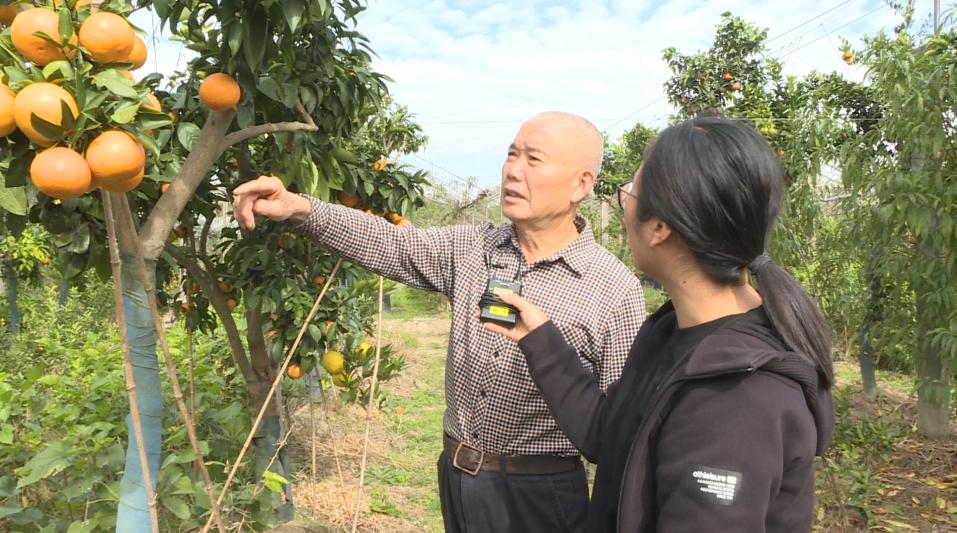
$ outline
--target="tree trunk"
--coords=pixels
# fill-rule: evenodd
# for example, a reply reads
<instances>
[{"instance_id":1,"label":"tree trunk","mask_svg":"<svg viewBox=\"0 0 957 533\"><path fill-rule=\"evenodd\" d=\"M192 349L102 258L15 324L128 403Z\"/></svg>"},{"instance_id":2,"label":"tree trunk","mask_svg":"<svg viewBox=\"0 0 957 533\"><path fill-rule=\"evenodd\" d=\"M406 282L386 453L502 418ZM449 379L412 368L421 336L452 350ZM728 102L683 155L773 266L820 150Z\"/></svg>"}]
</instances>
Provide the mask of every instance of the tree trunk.
<instances>
[{"instance_id":1,"label":"tree trunk","mask_svg":"<svg viewBox=\"0 0 957 533\"><path fill-rule=\"evenodd\" d=\"M5 259L0 266L1 267L5 278L4 283L6 287L7 299L10 310L10 331L13 336L17 336L19 332L19 327L21 319L21 314L18 305L18 280L15 267L12 260Z\"/></svg>"},{"instance_id":2,"label":"tree trunk","mask_svg":"<svg viewBox=\"0 0 957 533\"><path fill-rule=\"evenodd\" d=\"M163 394L156 352L156 340L154 326L144 287L140 281L139 273L134 258L127 255L122 258L122 284L124 308L139 409L145 447L148 455L150 472L154 490L158 478L161 455L163 403ZM146 492L130 415L126 419L129 436L124 473L121 482L116 527L116 533L140 533L150 530L150 518L148 510ZM150 277L155 280L156 262L147 260L147 267Z\"/></svg>"},{"instance_id":3,"label":"tree trunk","mask_svg":"<svg viewBox=\"0 0 957 533\"><path fill-rule=\"evenodd\" d=\"M950 405L950 371L948 363L941 352L929 343L930 333L935 327L934 317L929 311L922 295L918 295L917 312L917 346L918 416L917 424L919 432L923 435L932 438L947 438L950 433L949 423Z\"/></svg>"},{"instance_id":4,"label":"tree trunk","mask_svg":"<svg viewBox=\"0 0 957 533\"><path fill-rule=\"evenodd\" d=\"M247 383L250 400L250 411L253 417L259 412L265 402L270 400L268 395L275 376L275 367L267 349L262 331L262 313L258 307L246 307L247 340L251 362L256 379ZM280 448L280 441L283 435L278 394L277 389L277 397L270 402L262 421L252 442L254 447L256 480L261 479L263 473L267 468L289 480L290 476L288 458L284 448ZM284 486L282 499L279 495L273 495L273 502L279 519L285 522L294 519L294 510L291 487L288 483ZM274 454L278 458L270 465Z\"/></svg>"},{"instance_id":5,"label":"tree trunk","mask_svg":"<svg viewBox=\"0 0 957 533\"><path fill-rule=\"evenodd\" d=\"M58 289L58 306L63 308L66 304L68 299L71 283L69 279L64 277L60 281Z\"/></svg>"}]
</instances>

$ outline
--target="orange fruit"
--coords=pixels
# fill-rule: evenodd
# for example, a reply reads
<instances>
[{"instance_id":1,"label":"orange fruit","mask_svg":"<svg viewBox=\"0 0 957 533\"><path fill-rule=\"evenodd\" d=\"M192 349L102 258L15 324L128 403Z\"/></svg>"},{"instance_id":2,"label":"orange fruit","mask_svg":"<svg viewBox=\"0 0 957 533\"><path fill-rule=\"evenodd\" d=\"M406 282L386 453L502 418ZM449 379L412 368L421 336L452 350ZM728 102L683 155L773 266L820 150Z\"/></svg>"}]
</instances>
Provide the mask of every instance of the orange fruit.
<instances>
[{"instance_id":1,"label":"orange fruit","mask_svg":"<svg viewBox=\"0 0 957 533\"><path fill-rule=\"evenodd\" d=\"M313 283L318 286L324 285L326 281L326 277L324 275L321 274L317 275L313 278Z\"/></svg>"},{"instance_id":2,"label":"orange fruit","mask_svg":"<svg viewBox=\"0 0 957 533\"><path fill-rule=\"evenodd\" d=\"M734 82L733 84L732 82L731 89L733 91L740 91L742 87L742 84L739 82Z\"/></svg>"},{"instance_id":3,"label":"orange fruit","mask_svg":"<svg viewBox=\"0 0 957 533\"><path fill-rule=\"evenodd\" d=\"M163 183L160 188L161 188L161 192L164 193L169 189L170 185L170 183Z\"/></svg>"},{"instance_id":4,"label":"orange fruit","mask_svg":"<svg viewBox=\"0 0 957 533\"><path fill-rule=\"evenodd\" d=\"M49 196L56 198L75 198L90 190L92 182L90 170L86 162L80 154L66 147L55 147L44 150L36 155L31 165L30 170L31 179L38 190Z\"/></svg>"},{"instance_id":5,"label":"orange fruit","mask_svg":"<svg viewBox=\"0 0 957 533\"><path fill-rule=\"evenodd\" d=\"M302 377L304 373L302 368L299 363L291 363L287 369L287 374L290 378L294 379L298 379Z\"/></svg>"},{"instance_id":6,"label":"orange fruit","mask_svg":"<svg viewBox=\"0 0 957 533\"><path fill-rule=\"evenodd\" d=\"M229 298L227 301L227 306L231 312L238 304L237 300L233 298Z\"/></svg>"},{"instance_id":7,"label":"orange fruit","mask_svg":"<svg viewBox=\"0 0 957 533\"><path fill-rule=\"evenodd\" d=\"M56 12L48 8L32 8L18 14L11 25L11 38L15 47L25 59L39 66L44 66L53 61L66 58L62 50L58 47L38 36L34 35L35 32L42 32L59 43L64 44L58 30L59 17ZM76 44L76 36L72 35L69 44ZM74 57L76 51L72 49L69 53L70 58Z\"/></svg>"},{"instance_id":8,"label":"orange fruit","mask_svg":"<svg viewBox=\"0 0 957 533\"><path fill-rule=\"evenodd\" d=\"M343 373L342 373L332 375L334 385L341 387L346 387L349 381L347 376Z\"/></svg>"},{"instance_id":9,"label":"orange fruit","mask_svg":"<svg viewBox=\"0 0 957 533\"><path fill-rule=\"evenodd\" d=\"M413 225L411 221L407 219L401 219L396 225L401 227L404 226L411 226Z\"/></svg>"},{"instance_id":10,"label":"orange fruit","mask_svg":"<svg viewBox=\"0 0 957 533\"><path fill-rule=\"evenodd\" d=\"M109 130L102 133L91 142L86 152L86 159L94 178L98 185L107 189L130 179L137 175L145 167L145 153L141 145L126 132L119 130Z\"/></svg>"},{"instance_id":11,"label":"orange fruit","mask_svg":"<svg viewBox=\"0 0 957 533\"><path fill-rule=\"evenodd\" d=\"M373 168L376 171L381 171L386 168L386 167L390 162L387 158L383 158L378 160L374 163Z\"/></svg>"},{"instance_id":12,"label":"orange fruit","mask_svg":"<svg viewBox=\"0 0 957 533\"><path fill-rule=\"evenodd\" d=\"M17 126L14 114L14 104L16 95L9 87L0 82L0 137L4 137L10 134L17 129Z\"/></svg>"},{"instance_id":13,"label":"orange fruit","mask_svg":"<svg viewBox=\"0 0 957 533\"><path fill-rule=\"evenodd\" d=\"M344 191L340 191L338 195L339 202L343 205L347 207L354 208L359 208L361 205L361 198L357 195L353 195L349 194Z\"/></svg>"},{"instance_id":14,"label":"orange fruit","mask_svg":"<svg viewBox=\"0 0 957 533\"><path fill-rule=\"evenodd\" d=\"M389 213L386 213L385 218L394 224L399 224L403 219L403 218L400 214L391 212L387 212Z\"/></svg>"},{"instance_id":15,"label":"orange fruit","mask_svg":"<svg viewBox=\"0 0 957 533\"><path fill-rule=\"evenodd\" d=\"M215 73L206 77L202 83L199 90L199 96L202 103L209 108L218 111L224 111L233 108L239 103L241 96L241 90L239 85L230 75L223 73Z\"/></svg>"},{"instance_id":16,"label":"orange fruit","mask_svg":"<svg viewBox=\"0 0 957 533\"><path fill-rule=\"evenodd\" d=\"M279 329L274 328L267 331L266 335L265 335L267 339L270 339L279 333Z\"/></svg>"},{"instance_id":17,"label":"orange fruit","mask_svg":"<svg viewBox=\"0 0 957 533\"><path fill-rule=\"evenodd\" d=\"M326 351L321 358L321 364L324 369L331 374L339 374L343 372L345 359L343 353L336 351Z\"/></svg>"},{"instance_id":18,"label":"orange fruit","mask_svg":"<svg viewBox=\"0 0 957 533\"><path fill-rule=\"evenodd\" d=\"M726 81L731 81L734 77L732 73L730 72L725 72L723 75L723 80Z\"/></svg>"},{"instance_id":19,"label":"orange fruit","mask_svg":"<svg viewBox=\"0 0 957 533\"><path fill-rule=\"evenodd\" d=\"M161 104L157 97L153 93L148 93L141 103L141 109L145 109L150 111L161 112L162 109Z\"/></svg>"},{"instance_id":20,"label":"orange fruit","mask_svg":"<svg viewBox=\"0 0 957 533\"><path fill-rule=\"evenodd\" d=\"M134 41L133 48L128 58L127 62L132 63L132 67L134 70L140 68L145 65L147 58L147 47L145 42L138 36L134 36Z\"/></svg>"},{"instance_id":21,"label":"orange fruit","mask_svg":"<svg viewBox=\"0 0 957 533\"><path fill-rule=\"evenodd\" d=\"M79 38L80 45L88 50L94 62L101 63L118 63L127 62L134 47L134 32L125 18L113 13L100 11L90 15L80 27Z\"/></svg>"},{"instance_id":22,"label":"orange fruit","mask_svg":"<svg viewBox=\"0 0 957 533\"><path fill-rule=\"evenodd\" d=\"M17 4L13 3L11 4L0 5L0 24L8 25L12 23L17 14Z\"/></svg>"},{"instance_id":23,"label":"orange fruit","mask_svg":"<svg viewBox=\"0 0 957 533\"><path fill-rule=\"evenodd\" d=\"M108 184L102 184L101 187L107 191L123 193L132 191L141 183L145 175L145 167L134 176L128 179Z\"/></svg>"},{"instance_id":24,"label":"orange fruit","mask_svg":"<svg viewBox=\"0 0 957 533\"><path fill-rule=\"evenodd\" d=\"M32 126L31 115L35 114L48 122L58 125L62 124L62 102L66 102L71 111L74 119L78 116L78 109L76 101L71 94L59 86L49 83L34 83L23 88L16 96L14 104L14 115L18 128L32 141L36 144L44 147L51 146L55 141L44 136Z\"/></svg>"}]
</instances>

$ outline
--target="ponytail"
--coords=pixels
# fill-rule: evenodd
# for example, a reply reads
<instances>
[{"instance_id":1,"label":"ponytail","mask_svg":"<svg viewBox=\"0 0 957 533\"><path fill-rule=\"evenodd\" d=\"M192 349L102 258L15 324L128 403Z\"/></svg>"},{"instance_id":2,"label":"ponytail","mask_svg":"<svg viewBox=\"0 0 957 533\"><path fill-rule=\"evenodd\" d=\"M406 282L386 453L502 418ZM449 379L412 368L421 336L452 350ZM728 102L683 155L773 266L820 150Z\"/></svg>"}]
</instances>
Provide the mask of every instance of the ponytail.
<instances>
[{"instance_id":1,"label":"ponytail","mask_svg":"<svg viewBox=\"0 0 957 533\"><path fill-rule=\"evenodd\" d=\"M756 276L765 311L774 327L781 336L788 348L809 358L824 379L825 384L829 389L834 383L834 376L831 349L831 340L828 326L819 309L810 296L793 276L775 263L765 254L761 254L748 265L748 269Z\"/></svg>"}]
</instances>

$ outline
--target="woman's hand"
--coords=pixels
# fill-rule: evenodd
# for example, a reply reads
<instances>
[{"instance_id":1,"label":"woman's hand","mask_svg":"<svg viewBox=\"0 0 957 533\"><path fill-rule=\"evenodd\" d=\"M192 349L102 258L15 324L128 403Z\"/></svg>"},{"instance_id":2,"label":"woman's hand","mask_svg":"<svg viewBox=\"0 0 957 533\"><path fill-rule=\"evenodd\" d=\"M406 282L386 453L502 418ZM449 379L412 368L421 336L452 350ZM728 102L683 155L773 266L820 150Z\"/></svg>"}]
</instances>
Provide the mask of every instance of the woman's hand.
<instances>
[{"instance_id":1,"label":"woman's hand","mask_svg":"<svg viewBox=\"0 0 957 533\"><path fill-rule=\"evenodd\" d=\"M497 296L504 302L516 308L518 312L518 319L515 325L511 328L507 328L495 323L487 322L483 324L486 329L504 336L517 343L526 335L549 320L549 319L541 309L522 297L518 295L510 293L502 293Z\"/></svg>"}]
</instances>

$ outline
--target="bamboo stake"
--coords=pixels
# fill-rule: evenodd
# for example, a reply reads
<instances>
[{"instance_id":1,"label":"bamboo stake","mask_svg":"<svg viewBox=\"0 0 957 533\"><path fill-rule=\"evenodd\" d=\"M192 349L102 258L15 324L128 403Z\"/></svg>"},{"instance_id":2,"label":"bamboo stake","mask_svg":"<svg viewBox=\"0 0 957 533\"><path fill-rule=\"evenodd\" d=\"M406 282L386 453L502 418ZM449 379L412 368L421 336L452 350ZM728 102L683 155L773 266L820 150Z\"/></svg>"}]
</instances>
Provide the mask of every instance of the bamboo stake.
<instances>
[{"instance_id":1,"label":"bamboo stake","mask_svg":"<svg viewBox=\"0 0 957 533\"><path fill-rule=\"evenodd\" d=\"M375 358L370 388L368 405L363 449L360 470L360 475L358 484L352 524L352 533L356 533L357 530L364 478L367 459L372 413L374 407L375 393L377 382L377 377L380 360L382 340L383 302L384 277L380 275L379 281L377 336Z\"/></svg>"},{"instance_id":2,"label":"bamboo stake","mask_svg":"<svg viewBox=\"0 0 957 533\"><path fill-rule=\"evenodd\" d=\"M188 357L189 387L190 405L189 412L191 416L196 417L195 394L194 350L192 334L192 330L187 321L186 322L187 343ZM196 461L194 461L194 477L199 477L200 473L199 471L200 467L198 463L200 457L196 457ZM188 289L186 291L187 308L192 308L192 299Z\"/></svg>"},{"instance_id":3,"label":"bamboo stake","mask_svg":"<svg viewBox=\"0 0 957 533\"><path fill-rule=\"evenodd\" d=\"M147 454L144 441L140 414L137 400L136 387L132 367L132 363L126 326L125 312L122 295L122 285L120 269L120 260L116 235L116 229L111 200L108 192L101 190L108 237L108 242L112 272L114 280L114 295L118 326L120 330L121 344L124 360L124 368L125 378L130 404L130 412L135 435L148 504L152 533L159 533L156 499L153 489Z\"/></svg>"},{"instance_id":4,"label":"bamboo stake","mask_svg":"<svg viewBox=\"0 0 957 533\"><path fill-rule=\"evenodd\" d=\"M146 293L156 332L162 351L171 383L175 400L186 426L189 439L195 455L196 461L202 475L207 494L212 504L211 517L215 517L220 533L226 532L219 510L219 502L213 502L214 491L211 480L202 455L193 420L186 406L173 361L159 311L155 291L149 279L142 250L139 246L134 246L136 260L140 278ZM131 235L137 236L136 230L127 198L125 194L120 194L121 206L127 228Z\"/></svg>"},{"instance_id":5,"label":"bamboo stake","mask_svg":"<svg viewBox=\"0 0 957 533\"><path fill-rule=\"evenodd\" d=\"M339 490L343 499L344 507L349 506L345 491L345 485L338 448L337 441L333 424L329 415L329 409L328 404L322 384L321 379L319 381L320 400L323 406L324 417L329 430L333 453L337 469L339 484Z\"/></svg>"},{"instance_id":6,"label":"bamboo stake","mask_svg":"<svg viewBox=\"0 0 957 533\"><path fill-rule=\"evenodd\" d=\"M283 378L289 363L298 347L305 332L330 286L342 263L341 257L336 263L326 282L315 301L281 367L278 371L271 388L254 422L239 454L232 467L217 501L217 505L221 503L225 496L247 450L271 401L275 390ZM211 515L202 529L202 533L207 533L212 520Z\"/></svg>"},{"instance_id":7,"label":"bamboo stake","mask_svg":"<svg viewBox=\"0 0 957 533\"><path fill-rule=\"evenodd\" d=\"M314 393L313 388L316 377L315 374L315 368L309 376L309 380L308 384L309 388L309 411L310 421L311 443L311 481L314 486L317 482L317 462L316 439L316 428L314 408Z\"/></svg>"}]
</instances>

